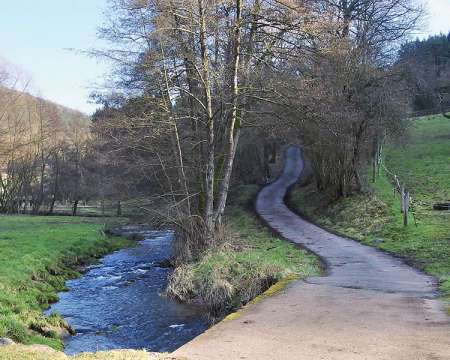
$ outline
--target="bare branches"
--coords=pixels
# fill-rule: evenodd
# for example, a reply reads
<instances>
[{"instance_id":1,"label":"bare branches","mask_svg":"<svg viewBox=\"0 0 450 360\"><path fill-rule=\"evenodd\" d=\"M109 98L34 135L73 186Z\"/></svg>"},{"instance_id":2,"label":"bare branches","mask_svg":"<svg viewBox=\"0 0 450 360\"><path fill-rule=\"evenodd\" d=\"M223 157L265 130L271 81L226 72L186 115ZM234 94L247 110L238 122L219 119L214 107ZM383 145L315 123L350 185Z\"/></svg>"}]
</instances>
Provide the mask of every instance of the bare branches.
<instances>
[{"instance_id":1,"label":"bare branches","mask_svg":"<svg viewBox=\"0 0 450 360\"><path fill-rule=\"evenodd\" d=\"M387 100L397 91L385 90L390 85L387 58L396 42L414 28L420 15L420 8L411 0L318 0L237 0L217 1L195 0L111 0L110 16L100 35L113 44L114 50L105 52L106 57L117 60L113 93L103 97L106 108L97 114L95 131L110 162L118 162L130 172L139 175L133 186L145 184L146 191L137 192L149 197L167 193L166 199L172 199L171 211L187 220L175 222L185 227L192 220L191 234L203 226L200 243L211 245L214 241L214 232L223 215L232 178L234 162L242 132L264 134L286 138L303 134L311 153L317 157L317 173L322 174L323 186L333 185L335 190L345 194L360 181L358 167L368 146L368 138L386 129L392 103ZM326 168L333 159L342 171L335 182ZM322 151L331 156L328 162L319 157Z\"/></svg>"}]
</instances>

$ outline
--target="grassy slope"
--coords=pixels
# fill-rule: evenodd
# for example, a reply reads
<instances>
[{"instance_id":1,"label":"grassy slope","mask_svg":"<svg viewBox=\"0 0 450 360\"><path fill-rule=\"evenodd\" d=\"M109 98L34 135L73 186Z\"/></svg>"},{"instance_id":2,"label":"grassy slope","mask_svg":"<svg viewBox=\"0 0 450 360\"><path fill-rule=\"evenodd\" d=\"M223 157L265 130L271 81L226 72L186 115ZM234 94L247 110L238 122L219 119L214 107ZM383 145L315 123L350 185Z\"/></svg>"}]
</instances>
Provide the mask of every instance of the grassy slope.
<instances>
[{"instance_id":1,"label":"grassy slope","mask_svg":"<svg viewBox=\"0 0 450 360\"><path fill-rule=\"evenodd\" d=\"M317 223L336 232L358 239L366 244L371 245L405 258L418 267L439 278L444 295L450 296L450 212L446 211L440 212L432 210L432 203L450 200L450 121L440 116L434 116L416 119L410 131L410 136L403 145L391 145L386 148L386 167L401 177L401 181L406 183L414 200L418 225L403 226L398 197L393 197L393 187L388 180L385 173L381 174L376 184L372 184L373 194L361 194L330 204L310 186L296 189L291 196L291 205Z\"/></svg>"},{"instance_id":2,"label":"grassy slope","mask_svg":"<svg viewBox=\"0 0 450 360\"><path fill-rule=\"evenodd\" d=\"M42 315L42 310L48 307L49 303L56 301L58 292L65 289L65 280L79 274L74 270L77 266L95 261L96 257L111 251L131 244L128 240L115 237L106 237L101 231L104 225L97 220L80 218L63 217L0 216L0 337L7 337L25 344L35 343L48 345L58 349L62 349L62 343L56 333L65 325L59 316L46 317Z\"/></svg>"},{"instance_id":3,"label":"grassy slope","mask_svg":"<svg viewBox=\"0 0 450 360\"><path fill-rule=\"evenodd\" d=\"M198 299L207 304L214 315L220 316L246 303L264 291L274 283L286 277L296 276L302 278L320 273L320 266L317 258L300 249L293 244L275 237L266 227L262 225L254 214L244 209L249 201L256 196L258 188L253 186L237 188L227 215L228 225L227 238L224 244L205 253L196 262L177 268L172 277L168 293L186 301Z\"/></svg>"}]
</instances>

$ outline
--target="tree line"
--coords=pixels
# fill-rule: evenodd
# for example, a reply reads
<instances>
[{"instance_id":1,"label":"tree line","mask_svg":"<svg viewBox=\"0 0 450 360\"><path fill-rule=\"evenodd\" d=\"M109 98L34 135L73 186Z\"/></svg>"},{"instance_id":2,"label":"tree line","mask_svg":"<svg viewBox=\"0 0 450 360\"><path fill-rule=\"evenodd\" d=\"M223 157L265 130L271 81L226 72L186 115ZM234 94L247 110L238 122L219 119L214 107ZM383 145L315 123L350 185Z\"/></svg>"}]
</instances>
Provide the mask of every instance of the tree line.
<instances>
[{"instance_id":1,"label":"tree line","mask_svg":"<svg viewBox=\"0 0 450 360\"><path fill-rule=\"evenodd\" d=\"M0 70L0 213L12 213L53 214L56 203L68 203L75 215L77 211L77 204L82 199L86 200L94 193L89 183L91 178L88 174L88 159L91 152L89 142L90 137L89 122L86 116L78 112L67 109L27 93L28 81L23 81L23 75L4 65Z\"/></svg>"},{"instance_id":2,"label":"tree line","mask_svg":"<svg viewBox=\"0 0 450 360\"><path fill-rule=\"evenodd\" d=\"M413 103L414 110L421 112L441 112L445 117L450 118L450 116L446 113L450 111L450 31L447 35L443 34L432 36L423 40L417 40L404 44L401 48L399 54L399 62L404 65L413 87L413 92L414 96Z\"/></svg>"}]
</instances>

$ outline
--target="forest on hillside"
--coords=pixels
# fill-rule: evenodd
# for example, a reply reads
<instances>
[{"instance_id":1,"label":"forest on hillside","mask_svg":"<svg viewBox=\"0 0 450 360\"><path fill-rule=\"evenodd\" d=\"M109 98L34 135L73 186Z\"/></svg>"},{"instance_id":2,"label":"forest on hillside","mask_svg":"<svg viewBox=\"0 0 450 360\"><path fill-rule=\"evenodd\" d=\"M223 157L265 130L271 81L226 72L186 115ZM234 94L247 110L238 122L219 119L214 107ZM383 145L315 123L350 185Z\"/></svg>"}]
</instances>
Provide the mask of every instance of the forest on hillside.
<instances>
[{"instance_id":1,"label":"forest on hillside","mask_svg":"<svg viewBox=\"0 0 450 360\"><path fill-rule=\"evenodd\" d=\"M219 241L230 188L239 183L263 183L272 177L270 165L279 159L282 146L288 143L301 144L311 164L315 186L333 200L365 189L367 165L380 166L385 139L403 137L411 115L418 111L446 113L450 105L450 35L437 35L424 40L408 41L421 25L423 10L419 1L412 0L367 1L363 0L214 0L110 0L105 23L98 32L111 46L96 50L91 54L112 61L113 70L103 90L91 95L102 106L88 123L85 116L26 94L26 88L19 86L14 74L1 70L0 113L0 213L52 212L56 202L69 203L75 215L79 201L122 201L139 198L141 210L149 216L176 228L183 245L181 252L188 258Z\"/></svg>"},{"instance_id":2,"label":"forest on hillside","mask_svg":"<svg viewBox=\"0 0 450 360\"><path fill-rule=\"evenodd\" d=\"M31 95L27 92L29 84L25 76L10 66L0 69L0 213L42 213L53 214L56 202L68 202L75 203L90 196L86 186L81 188L84 178L80 164L81 154L86 158L88 151L87 144L90 137L89 118L83 114Z\"/></svg>"},{"instance_id":3,"label":"forest on hillside","mask_svg":"<svg viewBox=\"0 0 450 360\"><path fill-rule=\"evenodd\" d=\"M439 112L446 117L450 118L446 113L450 110L450 33L431 36L427 39L408 42L402 45L399 52L399 61L406 67L410 82L413 86L412 96L413 96L413 109L420 112L434 113Z\"/></svg>"}]
</instances>

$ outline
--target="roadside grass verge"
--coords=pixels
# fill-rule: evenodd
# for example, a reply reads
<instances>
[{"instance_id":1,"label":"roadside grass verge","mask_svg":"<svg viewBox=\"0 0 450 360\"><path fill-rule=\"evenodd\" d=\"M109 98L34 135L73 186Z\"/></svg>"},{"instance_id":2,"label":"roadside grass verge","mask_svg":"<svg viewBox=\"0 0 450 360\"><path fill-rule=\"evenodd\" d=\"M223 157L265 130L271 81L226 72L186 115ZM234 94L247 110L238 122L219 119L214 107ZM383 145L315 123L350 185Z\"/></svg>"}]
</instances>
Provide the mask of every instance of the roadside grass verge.
<instances>
[{"instance_id":1,"label":"roadside grass verge","mask_svg":"<svg viewBox=\"0 0 450 360\"><path fill-rule=\"evenodd\" d=\"M79 276L78 270L81 266L95 262L98 257L115 250L131 245L131 241L123 238L106 236L103 232L105 225L100 219L52 216L0 216L0 337L5 337L24 344L43 344L59 350L63 347L60 335L70 329L59 315L45 317L42 312L53 302L58 301L57 293L64 290L67 279ZM2 347L0 353L4 352Z\"/></svg>"},{"instance_id":2,"label":"roadside grass verge","mask_svg":"<svg viewBox=\"0 0 450 360\"><path fill-rule=\"evenodd\" d=\"M410 216L410 225L404 228L398 195L394 197L393 187L383 170L375 184L370 184L371 189L368 193L359 194L331 203L311 185L295 188L290 197L290 205L298 212L327 229L358 240L365 244L373 246L403 258L409 263L438 278L443 295L450 301L450 211L434 211L432 205L437 202L450 201L450 121L440 115L414 119L409 136L402 144L389 144L385 150L386 155L385 164L390 171L398 175L400 179L409 189L414 202L417 226L414 225L414 218Z\"/></svg>"},{"instance_id":3,"label":"roadside grass verge","mask_svg":"<svg viewBox=\"0 0 450 360\"><path fill-rule=\"evenodd\" d=\"M243 186L234 190L230 205L228 210L225 241L216 247L207 251L194 261L176 268L170 278L169 285L167 291L169 295L185 302L199 302L206 305L214 319L221 318L227 313L244 305L263 292L275 283L287 277L294 277L303 278L320 273L320 265L317 258L289 242L276 237L264 226L259 221L256 215L246 209L259 190L257 186Z\"/></svg>"},{"instance_id":4,"label":"roadside grass verge","mask_svg":"<svg viewBox=\"0 0 450 360\"><path fill-rule=\"evenodd\" d=\"M155 354L144 351L128 350L118 350L105 352L89 353L85 353L75 356L66 356L64 353L47 348L36 346L12 345L10 346L0 347L0 360L80 360L163 360L165 359L176 360L170 356L168 359L166 354Z\"/></svg>"}]
</instances>

